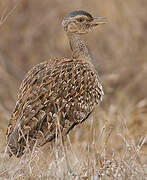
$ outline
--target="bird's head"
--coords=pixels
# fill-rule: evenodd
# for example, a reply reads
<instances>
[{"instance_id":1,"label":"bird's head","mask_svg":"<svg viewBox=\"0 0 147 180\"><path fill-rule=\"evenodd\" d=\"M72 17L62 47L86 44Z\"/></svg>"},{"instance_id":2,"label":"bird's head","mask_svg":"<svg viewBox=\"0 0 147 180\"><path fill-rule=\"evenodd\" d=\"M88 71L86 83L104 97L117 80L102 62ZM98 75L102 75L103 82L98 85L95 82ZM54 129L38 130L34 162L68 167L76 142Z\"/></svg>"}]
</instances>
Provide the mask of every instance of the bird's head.
<instances>
[{"instance_id":1,"label":"bird's head","mask_svg":"<svg viewBox=\"0 0 147 180\"><path fill-rule=\"evenodd\" d=\"M93 17L92 15L85 11L75 11L73 12L72 12L65 16L62 22L62 24L66 32L70 33L81 34L85 34L89 32L96 27L101 24L105 24L106 22L106 18L104 17Z\"/></svg>"}]
</instances>

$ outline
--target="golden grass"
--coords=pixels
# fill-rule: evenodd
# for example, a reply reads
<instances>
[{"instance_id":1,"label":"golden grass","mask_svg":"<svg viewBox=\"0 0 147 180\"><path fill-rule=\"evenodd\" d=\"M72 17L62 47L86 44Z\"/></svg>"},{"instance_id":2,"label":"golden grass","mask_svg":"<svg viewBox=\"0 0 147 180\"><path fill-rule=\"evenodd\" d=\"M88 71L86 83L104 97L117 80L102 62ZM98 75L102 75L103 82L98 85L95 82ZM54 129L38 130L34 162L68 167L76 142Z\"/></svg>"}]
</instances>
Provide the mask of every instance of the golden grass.
<instances>
[{"instance_id":1,"label":"golden grass","mask_svg":"<svg viewBox=\"0 0 147 180\"><path fill-rule=\"evenodd\" d=\"M140 136L135 139L131 133L127 124L127 117L126 119L123 114L121 114L114 112L115 106L113 110L111 109L109 113L101 109L97 112L85 123L74 129L74 131L67 137L66 146L68 147L67 156L70 160L70 165L72 169L77 176L72 176L68 171L66 164L66 160L64 150L59 138L53 147L48 145L40 149L35 147L32 153L24 155L21 159L17 159L14 157L9 159L5 153L1 153L1 167L0 177L8 179L56 179L95 179L133 179L139 179L137 180L144 179L147 174L147 166L145 157L147 148L144 145L146 141L144 135ZM128 111L126 115L130 115ZM99 123L100 119L102 121Z\"/></svg>"},{"instance_id":2,"label":"golden grass","mask_svg":"<svg viewBox=\"0 0 147 180\"><path fill-rule=\"evenodd\" d=\"M147 97L147 61L146 10L147 12L146 0L129 0L125 2L118 0L108 0L104 1L100 0L81 0L77 0L69 2L68 0L62 1L57 0L53 1L45 0L41 2L38 0L23 0L0 27L0 125L0 179L95 179L99 179L103 180L107 179L132 180L145 180L147 177ZM64 150L59 140L54 146L49 144L40 149L35 148L32 153L24 155L21 159L9 158L5 152L5 134L9 119L14 106L18 87L26 72L34 65L53 56L58 57L70 55L66 36L61 26L61 22L64 15L69 12L78 9L86 10L98 16L105 16L109 19L109 24L100 27L95 32L88 35L86 39L94 57L94 63L99 72L103 83L105 94L104 101L91 118L74 129L67 138L66 142L68 157L70 161L70 165L77 176L72 176L68 172ZM15 6L18 0L0 0L0 17L5 17Z\"/></svg>"}]
</instances>

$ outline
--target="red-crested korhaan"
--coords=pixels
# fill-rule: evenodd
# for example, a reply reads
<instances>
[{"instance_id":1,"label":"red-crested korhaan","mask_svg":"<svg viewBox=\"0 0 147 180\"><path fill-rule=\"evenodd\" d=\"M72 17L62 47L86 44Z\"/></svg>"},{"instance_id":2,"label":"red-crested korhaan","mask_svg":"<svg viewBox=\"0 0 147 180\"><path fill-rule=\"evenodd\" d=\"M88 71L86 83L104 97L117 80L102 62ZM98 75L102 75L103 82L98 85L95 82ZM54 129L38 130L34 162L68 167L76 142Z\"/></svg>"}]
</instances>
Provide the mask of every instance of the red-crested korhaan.
<instances>
[{"instance_id":1,"label":"red-crested korhaan","mask_svg":"<svg viewBox=\"0 0 147 180\"><path fill-rule=\"evenodd\" d=\"M77 125L85 121L102 100L104 94L98 74L92 63L92 58L88 49L81 37L81 35L86 34L93 30L97 26L106 22L104 17L94 17L86 11L74 11L65 16L62 22L62 24L67 35L72 53L71 57L67 58L52 58L33 67L26 75L21 84L18 94L17 101L8 126L7 133L7 147L9 155L14 155L17 157L21 157L24 153L27 146L31 151L34 145L38 147L42 146L47 143L53 141L58 135L60 129L60 132L63 137L73 129Z\"/></svg>"}]
</instances>

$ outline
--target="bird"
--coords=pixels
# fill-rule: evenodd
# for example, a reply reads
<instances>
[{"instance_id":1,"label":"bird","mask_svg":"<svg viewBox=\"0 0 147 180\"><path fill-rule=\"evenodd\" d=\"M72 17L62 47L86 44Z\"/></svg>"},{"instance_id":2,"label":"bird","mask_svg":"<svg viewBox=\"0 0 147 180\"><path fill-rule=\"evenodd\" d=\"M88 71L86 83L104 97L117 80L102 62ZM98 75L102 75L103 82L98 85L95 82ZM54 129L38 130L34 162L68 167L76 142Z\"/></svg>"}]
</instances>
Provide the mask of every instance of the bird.
<instances>
[{"instance_id":1,"label":"bird","mask_svg":"<svg viewBox=\"0 0 147 180\"><path fill-rule=\"evenodd\" d=\"M31 152L35 144L38 148L49 142L54 141L60 132L63 137L67 135L75 126L84 122L90 115L102 100L104 95L103 88L98 73L92 63L92 57L82 38L82 35L86 34L95 29L98 25L106 23L105 17L94 17L89 13L80 9L79 11L74 11L68 14L63 18L62 25L67 35L71 51L71 56L63 58L51 58L36 65L26 74L24 79L21 84L18 92L16 104L9 122L6 134L8 154L11 158L12 155L18 158L24 156L22 155L26 152L27 146Z\"/></svg>"}]
</instances>

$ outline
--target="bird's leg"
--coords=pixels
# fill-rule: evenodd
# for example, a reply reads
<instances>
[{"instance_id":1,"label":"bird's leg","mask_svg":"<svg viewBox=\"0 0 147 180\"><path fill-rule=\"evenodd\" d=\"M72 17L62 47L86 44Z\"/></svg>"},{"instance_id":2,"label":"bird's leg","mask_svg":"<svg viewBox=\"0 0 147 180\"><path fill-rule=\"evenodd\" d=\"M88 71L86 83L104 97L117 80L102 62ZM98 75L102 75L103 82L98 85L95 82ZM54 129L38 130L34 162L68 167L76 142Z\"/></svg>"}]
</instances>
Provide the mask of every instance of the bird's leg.
<instances>
[{"instance_id":1,"label":"bird's leg","mask_svg":"<svg viewBox=\"0 0 147 180\"><path fill-rule=\"evenodd\" d=\"M74 174L72 168L71 169L70 165L67 153L67 149L64 141L64 137L62 135L62 145L65 156L66 164L67 168L69 173L73 175Z\"/></svg>"},{"instance_id":2,"label":"bird's leg","mask_svg":"<svg viewBox=\"0 0 147 180\"><path fill-rule=\"evenodd\" d=\"M67 153L67 150L64 139L65 135L64 137L64 133L61 132L61 127L59 119L59 118L58 116L57 121L58 125L59 135L61 139L61 144L64 152L65 158L67 169L70 174L70 175L75 176L79 176L75 174L70 165Z\"/></svg>"}]
</instances>

